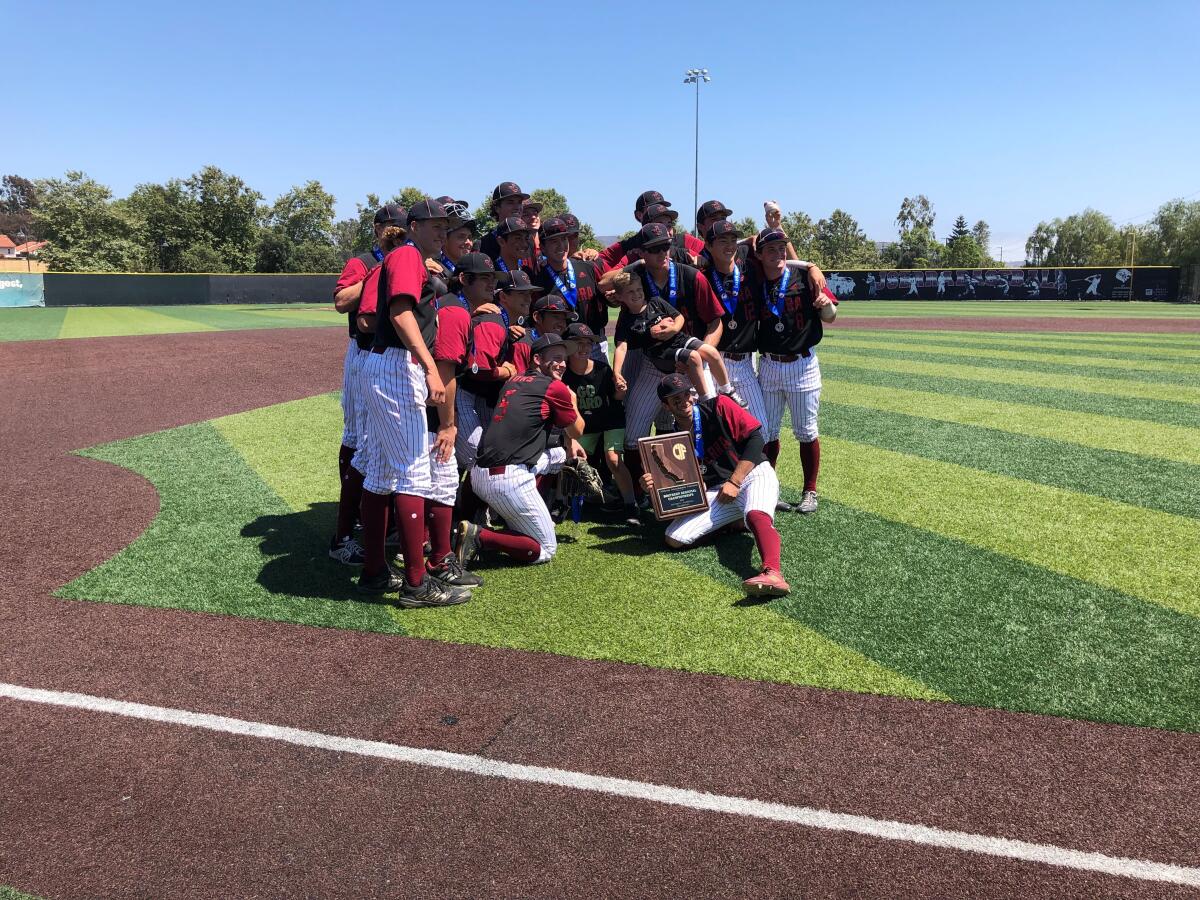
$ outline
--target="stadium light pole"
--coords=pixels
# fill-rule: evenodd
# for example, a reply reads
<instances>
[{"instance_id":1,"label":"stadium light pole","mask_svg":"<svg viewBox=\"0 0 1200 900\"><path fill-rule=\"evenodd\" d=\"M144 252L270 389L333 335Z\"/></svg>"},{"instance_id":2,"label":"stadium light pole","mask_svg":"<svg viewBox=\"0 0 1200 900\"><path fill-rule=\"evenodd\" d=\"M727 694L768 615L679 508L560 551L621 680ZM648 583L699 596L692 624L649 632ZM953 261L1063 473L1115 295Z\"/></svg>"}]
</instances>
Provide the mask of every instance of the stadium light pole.
<instances>
[{"instance_id":1,"label":"stadium light pole","mask_svg":"<svg viewBox=\"0 0 1200 900\"><path fill-rule=\"evenodd\" d=\"M701 82L711 82L708 68L692 68L685 72L684 84L695 84L695 150L694 173L694 198L693 209L698 211L698 178L699 136L699 108L700 86ZM694 219L693 232L698 229L698 221Z\"/></svg>"}]
</instances>

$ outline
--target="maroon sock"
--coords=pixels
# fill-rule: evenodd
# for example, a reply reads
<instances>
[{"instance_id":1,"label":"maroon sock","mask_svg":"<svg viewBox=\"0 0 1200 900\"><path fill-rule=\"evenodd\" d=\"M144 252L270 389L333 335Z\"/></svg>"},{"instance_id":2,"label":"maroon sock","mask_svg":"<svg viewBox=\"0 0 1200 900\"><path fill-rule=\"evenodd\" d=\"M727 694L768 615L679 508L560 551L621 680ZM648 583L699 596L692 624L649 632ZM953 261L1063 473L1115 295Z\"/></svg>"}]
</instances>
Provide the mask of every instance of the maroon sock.
<instances>
[{"instance_id":1,"label":"maroon sock","mask_svg":"<svg viewBox=\"0 0 1200 900\"><path fill-rule=\"evenodd\" d=\"M426 512L426 525L429 533L431 546L430 561L437 566L451 551L450 539L453 520L453 507L428 501L425 506Z\"/></svg>"},{"instance_id":2,"label":"maroon sock","mask_svg":"<svg viewBox=\"0 0 1200 900\"><path fill-rule=\"evenodd\" d=\"M416 586L421 584L425 576L424 551L424 498L406 494L395 494L394 499L397 519L396 526L401 538L402 553L404 557L406 579L410 585Z\"/></svg>"},{"instance_id":3,"label":"maroon sock","mask_svg":"<svg viewBox=\"0 0 1200 900\"><path fill-rule=\"evenodd\" d=\"M777 462L780 451L780 441L777 439L764 444L764 453L767 459L773 468L777 468Z\"/></svg>"},{"instance_id":4,"label":"maroon sock","mask_svg":"<svg viewBox=\"0 0 1200 900\"><path fill-rule=\"evenodd\" d=\"M641 477L643 473L643 469L640 452L637 448L632 448L626 447L624 451L623 460L630 473L634 487L635 497L641 496L644 492L641 485Z\"/></svg>"},{"instance_id":5,"label":"maroon sock","mask_svg":"<svg viewBox=\"0 0 1200 900\"><path fill-rule=\"evenodd\" d=\"M800 455L804 479L804 491L815 491L820 462L820 451L819 438L812 441L800 443Z\"/></svg>"},{"instance_id":6,"label":"maroon sock","mask_svg":"<svg viewBox=\"0 0 1200 900\"><path fill-rule=\"evenodd\" d=\"M341 482L335 538L340 541L351 536L355 519L359 514L363 491L364 475L352 466L348 466L343 474Z\"/></svg>"},{"instance_id":7,"label":"maroon sock","mask_svg":"<svg viewBox=\"0 0 1200 900\"><path fill-rule=\"evenodd\" d=\"M777 571L781 570L781 539L771 520L770 516L760 510L753 510L747 515L746 520L756 542L764 568L769 568Z\"/></svg>"},{"instance_id":8,"label":"maroon sock","mask_svg":"<svg viewBox=\"0 0 1200 900\"><path fill-rule=\"evenodd\" d=\"M388 519L389 495L381 495L364 490L361 497L361 519L363 526L361 540L365 556L363 575L373 576L383 572L386 567L386 553L385 544Z\"/></svg>"},{"instance_id":9,"label":"maroon sock","mask_svg":"<svg viewBox=\"0 0 1200 900\"><path fill-rule=\"evenodd\" d=\"M517 560L523 562L531 563L536 561L540 554L541 548L539 543L531 537L511 532L498 532L487 529L480 529L478 536L480 545L488 549L500 551Z\"/></svg>"}]
</instances>

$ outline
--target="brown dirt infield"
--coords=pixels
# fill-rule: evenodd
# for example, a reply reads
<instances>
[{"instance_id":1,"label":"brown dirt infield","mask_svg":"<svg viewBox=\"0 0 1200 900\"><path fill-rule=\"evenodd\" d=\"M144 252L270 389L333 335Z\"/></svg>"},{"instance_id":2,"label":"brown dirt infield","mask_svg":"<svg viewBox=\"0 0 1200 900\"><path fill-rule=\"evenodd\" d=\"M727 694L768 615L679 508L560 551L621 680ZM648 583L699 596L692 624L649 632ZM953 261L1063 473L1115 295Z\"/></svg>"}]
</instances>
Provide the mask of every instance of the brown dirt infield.
<instances>
[{"instance_id":1,"label":"brown dirt infield","mask_svg":"<svg viewBox=\"0 0 1200 900\"><path fill-rule=\"evenodd\" d=\"M1196 736L659 671L632 666L164 610L56 600L50 593L133 540L157 513L153 487L132 472L67 455L73 449L337 388L344 339L326 328L0 345L5 429L0 434L10 515L0 523L0 680L34 687L83 692L353 736L455 751L1188 865L1200 865L1194 814L1200 806L1200 738ZM0 700L0 882L48 896L314 895L481 894L644 896L649 893L903 896L1184 896L1178 889L1005 860L361 759L263 741Z\"/></svg>"}]
</instances>

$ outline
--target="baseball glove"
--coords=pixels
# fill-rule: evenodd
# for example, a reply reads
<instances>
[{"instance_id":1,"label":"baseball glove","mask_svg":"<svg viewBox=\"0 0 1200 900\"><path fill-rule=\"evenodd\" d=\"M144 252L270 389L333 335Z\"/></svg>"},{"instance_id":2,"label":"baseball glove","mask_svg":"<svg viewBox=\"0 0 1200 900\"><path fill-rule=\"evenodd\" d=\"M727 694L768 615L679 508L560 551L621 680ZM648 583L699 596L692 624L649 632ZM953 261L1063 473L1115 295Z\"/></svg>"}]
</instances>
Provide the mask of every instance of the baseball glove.
<instances>
[{"instance_id":1,"label":"baseball glove","mask_svg":"<svg viewBox=\"0 0 1200 900\"><path fill-rule=\"evenodd\" d=\"M598 472L584 459L572 458L563 464L560 474L558 489L564 500L580 498L590 502L603 502L603 484Z\"/></svg>"}]
</instances>

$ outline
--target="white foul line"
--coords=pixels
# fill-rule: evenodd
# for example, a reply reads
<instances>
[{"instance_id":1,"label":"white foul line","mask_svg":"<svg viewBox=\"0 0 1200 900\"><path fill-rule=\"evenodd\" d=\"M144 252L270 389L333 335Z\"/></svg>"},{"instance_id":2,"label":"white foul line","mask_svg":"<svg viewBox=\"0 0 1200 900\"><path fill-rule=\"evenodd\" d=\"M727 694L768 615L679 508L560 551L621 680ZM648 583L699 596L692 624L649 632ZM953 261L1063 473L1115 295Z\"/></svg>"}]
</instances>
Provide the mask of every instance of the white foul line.
<instances>
[{"instance_id":1,"label":"white foul line","mask_svg":"<svg viewBox=\"0 0 1200 900\"><path fill-rule=\"evenodd\" d=\"M297 745L491 777L538 783L712 812L756 818L921 845L963 851L1135 879L1200 887L1200 869L966 832L731 796L553 768L516 764L483 757L324 734L318 732L75 693L52 691L0 683L0 698L73 708L251 737L275 740Z\"/></svg>"}]
</instances>

